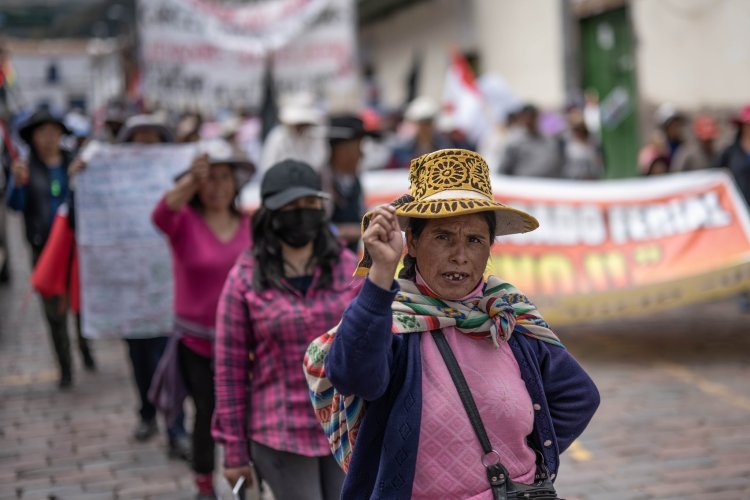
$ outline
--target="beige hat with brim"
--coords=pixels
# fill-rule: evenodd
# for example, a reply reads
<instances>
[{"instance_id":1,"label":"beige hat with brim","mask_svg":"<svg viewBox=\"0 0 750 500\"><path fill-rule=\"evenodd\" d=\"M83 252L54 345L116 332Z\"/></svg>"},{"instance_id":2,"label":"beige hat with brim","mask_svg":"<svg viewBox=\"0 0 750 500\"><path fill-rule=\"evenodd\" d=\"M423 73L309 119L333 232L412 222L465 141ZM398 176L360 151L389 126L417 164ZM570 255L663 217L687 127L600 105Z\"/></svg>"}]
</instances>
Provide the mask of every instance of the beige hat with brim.
<instances>
[{"instance_id":1,"label":"beige hat with brim","mask_svg":"<svg viewBox=\"0 0 750 500\"><path fill-rule=\"evenodd\" d=\"M490 181L489 169L484 159L476 152L460 149L445 149L423 155L413 160L410 165L410 193L392 202L402 228L408 227L409 218L436 219L490 211L494 212L496 220L496 236L524 233L532 231L540 226L537 219L523 211L498 202L494 198ZM371 264L367 251L354 274L365 276ZM367 228L373 212L367 212L362 221L362 234Z\"/></svg>"}]
</instances>

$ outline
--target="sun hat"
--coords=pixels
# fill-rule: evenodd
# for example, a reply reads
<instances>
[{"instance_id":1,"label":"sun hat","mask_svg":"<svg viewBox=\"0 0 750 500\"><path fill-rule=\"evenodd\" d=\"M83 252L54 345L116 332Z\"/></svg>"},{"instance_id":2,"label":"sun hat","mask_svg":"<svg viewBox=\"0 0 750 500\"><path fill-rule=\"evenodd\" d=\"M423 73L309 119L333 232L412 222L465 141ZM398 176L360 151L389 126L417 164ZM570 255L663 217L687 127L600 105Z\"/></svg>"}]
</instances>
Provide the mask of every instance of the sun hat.
<instances>
[{"instance_id":1,"label":"sun hat","mask_svg":"<svg viewBox=\"0 0 750 500\"><path fill-rule=\"evenodd\" d=\"M33 113L20 127L18 133L21 139L28 144L31 145L33 133L39 126L49 123L51 123L59 126L64 136L65 135L71 135L71 130L61 120L46 109L40 109Z\"/></svg>"},{"instance_id":2,"label":"sun hat","mask_svg":"<svg viewBox=\"0 0 750 500\"><path fill-rule=\"evenodd\" d=\"M242 152L223 139L214 139L207 141L201 142L198 148L199 154L206 154L210 165L214 165L225 164L230 166L234 175L238 190L251 179L256 170L255 164L248 159ZM189 168L175 176L175 183L190 172Z\"/></svg>"},{"instance_id":3,"label":"sun hat","mask_svg":"<svg viewBox=\"0 0 750 500\"><path fill-rule=\"evenodd\" d=\"M734 124L739 125L746 124L750 124L750 103L742 108L738 114L734 116L732 120Z\"/></svg>"},{"instance_id":4,"label":"sun hat","mask_svg":"<svg viewBox=\"0 0 750 500\"><path fill-rule=\"evenodd\" d=\"M322 125L324 118L323 113L316 105L314 96L307 92L299 92L301 93L291 94L282 100L279 113L279 119L282 124L291 126L298 125Z\"/></svg>"},{"instance_id":5,"label":"sun hat","mask_svg":"<svg viewBox=\"0 0 750 500\"><path fill-rule=\"evenodd\" d=\"M393 202L401 228L407 228L409 218L435 219L491 211L495 213L496 223L495 236L525 233L538 228L539 224L535 218L527 213L496 201L493 196L488 165L481 155L472 151L460 149L444 149L423 155L412 160L410 166L410 194L401 197ZM370 265L369 256L366 251L364 257L357 269L356 275L365 275ZM364 217L362 223L362 234L366 230L373 212L368 212Z\"/></svg>"},{"instance_id":6,"label":"sun hat","mask_svg":"<svg viewBox=\"0 0 750 500\"><path fill-rule=\"evenodd\" d=\"M711 115L700 115L693 118L692 126L694 135L700 140L707 140L714 139L718 136L719 132L717 121Z\"/></svg>"},{"instance_id":7,"label":"sun hat","mask_svg":"<svg viewBox=\"0 0 750 500\"><path fill-rule=\"evenodd\" d=\"M364 138L366 136L377 136L378 134L367 129L363 120L359 117L355 115L345 114L334 116L330 118L327 133L327 138L332 142Z\"/></svg>"},{"instance_id":8,"label":"sun hat","mask_svg":"<svg viewBox=\"0 0 750 500\"><path fill-rule=\"evenodd\" d=\"M427 96L419 96L409 103L404 114L404 118L409 121L416 122L435 119L439 112L439 106L433 99Z\"/></svg>"},{"instance_id":9,"label":"sun hat","mask_svg":"<svg viewBox=\"0 0 750 500\"><path fill-rule=\"evenodd\" d=\"M146 129L155 129L160 135L162 142L167 143L174 142L174 137L172 133L160 117L152 114L139 114L131 117L126 120L122 128L118 133L117 142L122 143L126 143L131 142L136 131Z\"/></svg>"},{"instance_id":10,"label":"sun hat","mask_svg":"<svg viewBox=\"0 0 750 500\"><path fill-rule=\"evenodd\" d=\"M322 190L320 177L310 165L301 161L286 159L272 166L265 174L261 182L261 201L263 206L270 210L277 210L287 204L304 197L312 196L328 200L329 195Z\"/></svg>"}]
</instances>

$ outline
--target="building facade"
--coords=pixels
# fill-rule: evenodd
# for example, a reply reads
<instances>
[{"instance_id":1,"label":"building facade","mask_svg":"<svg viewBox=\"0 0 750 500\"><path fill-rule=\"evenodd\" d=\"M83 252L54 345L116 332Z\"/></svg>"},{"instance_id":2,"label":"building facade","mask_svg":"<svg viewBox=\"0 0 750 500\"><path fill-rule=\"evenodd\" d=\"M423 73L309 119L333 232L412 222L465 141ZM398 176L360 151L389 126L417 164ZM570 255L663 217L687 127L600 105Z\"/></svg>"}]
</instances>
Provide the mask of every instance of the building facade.
<instances>
[{"instance_id":1,"label":"building facade","mask_svg":"<svg viewBox=\"0 0 750 500\"><path fill-rule=\"evenodd\" d=\"M601 103L603 119L603 139L609 177L634 175L638 147L654 128L654 109L666 102L689 114L707 110L724 117L750 100L750 31L745 28L750 15L750 3L743 0L494 0L392 0L380 2L360 1L360 41L363 60L372 66L385 106L402 106L407 91L405 83L415 60L419 61L418 93L440 98L451 51L458 49L469 57L479 74L497 74L503 78L520 101L530 101L547 110L561 110L569 100L580 98L584 90L596 91Z\"/></svg>"}]
</instances>

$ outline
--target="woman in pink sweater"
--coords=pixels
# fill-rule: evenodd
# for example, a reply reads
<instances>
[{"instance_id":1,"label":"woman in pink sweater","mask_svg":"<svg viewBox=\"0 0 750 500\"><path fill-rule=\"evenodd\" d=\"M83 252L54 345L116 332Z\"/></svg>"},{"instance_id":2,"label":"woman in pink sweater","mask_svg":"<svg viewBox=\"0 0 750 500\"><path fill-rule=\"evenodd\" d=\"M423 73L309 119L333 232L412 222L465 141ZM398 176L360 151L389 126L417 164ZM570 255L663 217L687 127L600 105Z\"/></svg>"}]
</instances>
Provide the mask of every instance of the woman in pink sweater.
<instances>
[{"instance_id":1,"label":"woman in pink sweater","mask_svg":"<svg viewBox=\"0 0 750 500\"><path fill-rule=\"evenodd\" d=\"M189 170L181 175L155 208L152 215L153 222L169 239L172 254L174 283L175 331L162 360L152 392L160 408L165 408L164 394L175 404L181 392L186 391L194 401L196 411L192 440L193 449L192 462L199 498L214 498L212 479L214 467L214 445L210 428L214 405L214 394L212 364L212 345L217 305L224 282L237 257L250 245L249 218L238 211L236 204L239 189L253 172L253 165L244 159L234 156L228 144L220 143L208 152L195 158ZM176 376L170 379L185 388L176 387L165 374L171 369ZM176 409L182 403L168 406L164 409Z\"/></svg>"}]
</instances>

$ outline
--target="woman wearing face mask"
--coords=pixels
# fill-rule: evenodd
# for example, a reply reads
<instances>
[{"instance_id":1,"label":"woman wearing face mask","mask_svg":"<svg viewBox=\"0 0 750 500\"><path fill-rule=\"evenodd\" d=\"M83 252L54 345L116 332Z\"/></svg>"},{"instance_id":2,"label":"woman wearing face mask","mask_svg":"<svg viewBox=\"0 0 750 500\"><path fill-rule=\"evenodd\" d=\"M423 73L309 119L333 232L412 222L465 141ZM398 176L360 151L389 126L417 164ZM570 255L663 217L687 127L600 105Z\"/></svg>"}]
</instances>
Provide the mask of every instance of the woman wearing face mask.
<instances>
[{"instance_id":1,"label":"woman wearing face mask","mask_svg":"<svg viewBox=\"0 0 750 500\"><path fill-rule=\"evenodd\" d=\"M300 367L308 344L323 331L336 325L345 309L357 292L357 284L351 276L356 266L355 255L331 234L324 210L324 194L319 177L309 165L295 160L285 160L268 169L261 184L262 205L252 217L253 247L242 255L230 272L219 302L214 350L216 404L213 429L214 439L224 445L225 476L232 485L242 476L251 480L251 459L277 498L303 498L338 499L344 476L332 457L327 441L309 404L307 385Z\"/></svg>"}]
</instances>

